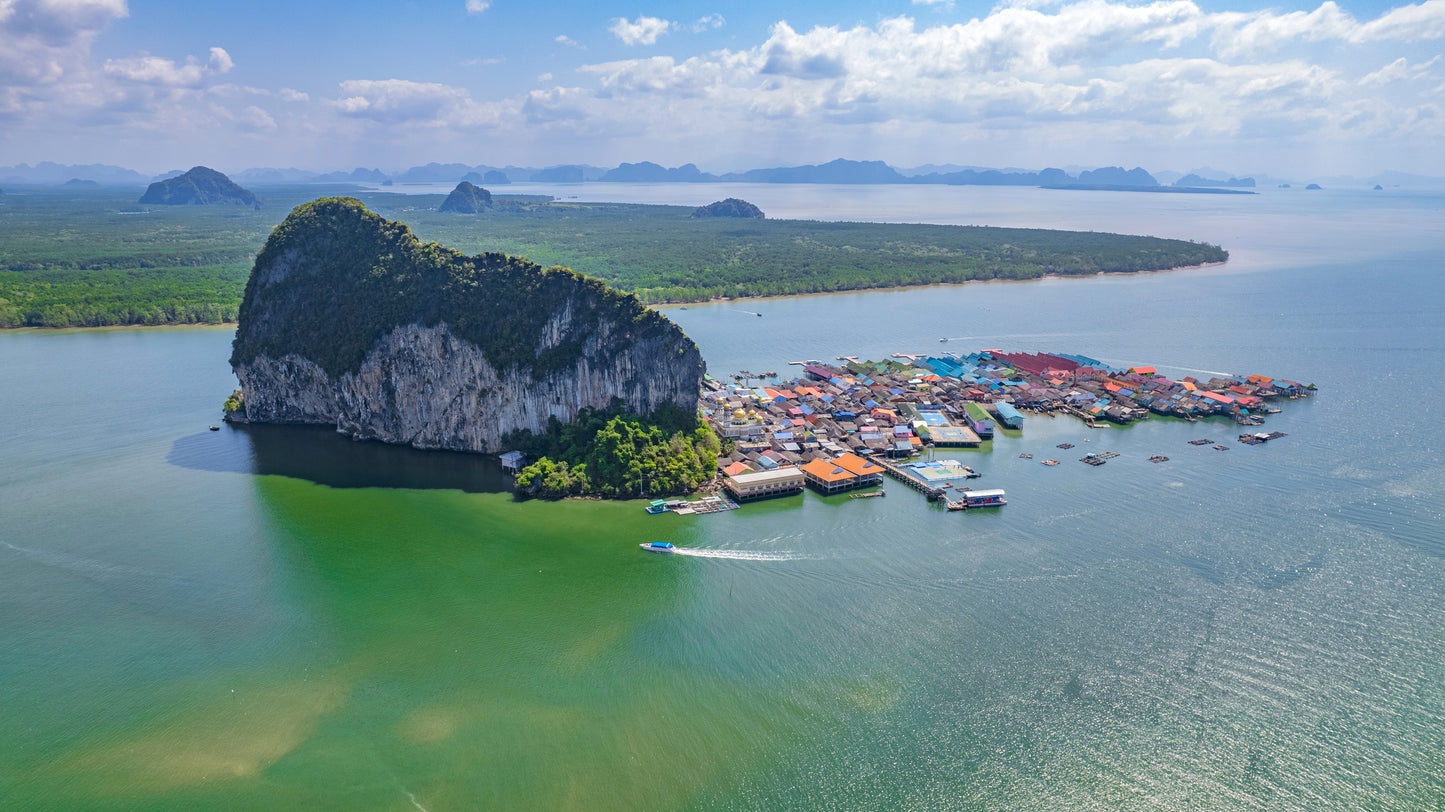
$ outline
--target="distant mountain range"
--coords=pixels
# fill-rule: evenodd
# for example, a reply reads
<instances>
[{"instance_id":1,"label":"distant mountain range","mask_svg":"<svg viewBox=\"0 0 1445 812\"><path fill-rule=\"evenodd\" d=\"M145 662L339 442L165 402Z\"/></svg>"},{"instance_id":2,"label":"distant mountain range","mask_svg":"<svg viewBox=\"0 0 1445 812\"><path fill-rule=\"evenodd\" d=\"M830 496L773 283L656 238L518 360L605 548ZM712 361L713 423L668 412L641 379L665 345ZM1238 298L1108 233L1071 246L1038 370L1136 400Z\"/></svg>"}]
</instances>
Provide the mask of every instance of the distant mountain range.
<instances>
[{"instance_id":1,"label":"distant mountain range","mask_svg":"<svg viewBox=\"0 0 1445 812\"><path fill-rule=\"evenodd\" d=\"M435 162L398 171L362 167L347 171L318 172L296 168L252 168L230 173L231 180L249 186L315 184L455 184L464 180L476 185L494 186L524 182L559 183L711 183L715 182L845 184L900 184L1133 188L1166 185L1179 189L1242 189L1314 181L1339 189L1352 187L1419 188L1445 186L1445 178L1389 171L1366 178L1330 176L1291 180L1259 174L1252 177L1236 177L1207 167L1184 174L1166 170L1153 174L1141 168L1106 167L1091 169L1071 167L1034 170L1015 168L998 169L952 164L930 164L900 169L882 162L838 159L823 164L764 168L718 174L704 172L692 163L670 168L648 161L624 163L612 169L583 164L532 167L477 165ZM150 177L122 167L101 164L71 165L44 162L34 165L0 166L0 183L9 186L37 185L58 186L72 180L93 181L100 185L140 186L182 175L181 169Z\"/></svg>"}]
</instances>

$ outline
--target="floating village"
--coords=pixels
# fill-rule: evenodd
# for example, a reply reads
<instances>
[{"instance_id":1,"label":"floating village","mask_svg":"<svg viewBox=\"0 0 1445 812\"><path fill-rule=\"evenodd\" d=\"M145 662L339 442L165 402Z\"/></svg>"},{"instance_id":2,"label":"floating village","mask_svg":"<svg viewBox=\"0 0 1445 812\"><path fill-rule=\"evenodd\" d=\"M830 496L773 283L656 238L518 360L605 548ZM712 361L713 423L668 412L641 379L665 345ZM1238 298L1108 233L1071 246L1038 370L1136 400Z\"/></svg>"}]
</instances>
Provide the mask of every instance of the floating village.
<instances>
[{"instance_id":1,"label":"floating village","mask_svg":"<svg viewBox=\"0 0 1445 812\"><path fill-rule=\"evenodd\" d=\"M898 354L880 363L839 356L834 364L815 360L793 362L804 374L786 383L775 373L738 372L729 383L708 377L700 398L700 413L730 451L718 459L723 493L700 501L656 500L648 512L708 513L734 509L747 500L795 494L809 487L826 496L849 491L852 498L881 497L886 477L956 510L1002 507L1007 501L1002 489L971 487L978 474L960 461L936 458L936 449L980 447L1002 429L1022 430L1028 416L1068 416L1092 428L1106 424L1125 425L1158 416L1196 422L1213 417L1244 428L1237 441L1254 446L1285 435L1259 430L1268 415L1280 412L1276 402L1309 396L1314 386L1261 376L1170 379L1151 366L1118 368L1086 356L985 350L966 355L946 353L937 356ZM1079 461L1096 467L1119 455L1108 451L1085 454ZM1224 451L1228 446L1208 438L1190 441ZM1168 456L1153 455L1149 462L1168 462ZM1059 465L1059 459L1045 459L1041 465Z\"/></svg>"}]
</instances>

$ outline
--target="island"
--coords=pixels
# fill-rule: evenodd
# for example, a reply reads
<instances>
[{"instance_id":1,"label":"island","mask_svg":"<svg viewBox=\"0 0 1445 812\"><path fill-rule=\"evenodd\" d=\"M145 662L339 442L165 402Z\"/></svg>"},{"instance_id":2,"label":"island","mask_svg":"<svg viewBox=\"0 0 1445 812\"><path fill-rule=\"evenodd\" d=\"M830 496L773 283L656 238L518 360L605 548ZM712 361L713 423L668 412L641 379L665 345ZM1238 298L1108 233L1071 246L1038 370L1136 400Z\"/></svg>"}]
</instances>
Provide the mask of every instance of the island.
<instances>
[{"instance_id":1,"label":"island","mask_svg":"<svg viewBox=\"0 0 1445 812\"><path fill-rule=\"evenodd\" d=\"M236 184L224 174L204 166L196 166L181 175L152 183L140 199L139 203L165 205L240 205L258 209L262 205L254 194Z\"/></svg>"},{"instance_id":2,"label":"island","mask_svg":"<svg viewBox=\"0 0 1445 812\"><path fill-rule=\"evenodd\" d=\"M544 268L526 260L491 252L470 256L416 238L406 225L384 219L353 198L324 198L297 207L273 232L255 261L246 289L230 362L242 388L227 402L232 423L326 424L356 439L470 452L500 453L524 444L545 448L548 437L567 438L581 456L603 461L558 489L568 492L628 493L661 455L673 456L710 476L711 464L694 446L696 396L706 368L697 347L674 323L631 296L562 267ZM675 490L694 486L699 479L682 470L669 483Z\"/></svg>"},{"instance_id":3,"label":"island","mask_svg":"<svg viewBox=\"0 0 1445 812\"><path fill-rule=\"evenodd\" d=\"M462 180L448 196L437 211L474 214L482 212L491 207L493 202L491 194L486 189L473 185L470 181Z\"/></svg>"},{"instance_id":4,"label":"island","mask_svg":"<svg viewBox=\"0 0 1445 812\"><path fill-rule=\"evenodd\" d=\"M755 205L746 201L735 198L729 198L697 208L692 214L692 218L729 218L752 219L765 219L765 213Z\"/></svg>"}]
</instances>

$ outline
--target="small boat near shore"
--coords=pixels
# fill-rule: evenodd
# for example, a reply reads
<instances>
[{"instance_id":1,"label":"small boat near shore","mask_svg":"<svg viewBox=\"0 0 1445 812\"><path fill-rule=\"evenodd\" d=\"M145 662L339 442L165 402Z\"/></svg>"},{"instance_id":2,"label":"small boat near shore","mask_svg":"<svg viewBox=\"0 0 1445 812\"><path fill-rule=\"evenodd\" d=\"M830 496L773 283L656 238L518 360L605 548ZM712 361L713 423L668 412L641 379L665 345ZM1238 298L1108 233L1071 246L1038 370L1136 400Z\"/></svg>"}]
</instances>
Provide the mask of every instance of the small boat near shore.
<instances>
[{"instance_id":1,"label":"small boat near shore","mask_svg":"<svg viewBox=\"0 0 1445 812\"><path fill-rule=\"evenodd\" d=\"M675 553L677 550L674 544L669 542L651 542L638 545L647 552L670 554Z\"/></svg>"}]
</instances>

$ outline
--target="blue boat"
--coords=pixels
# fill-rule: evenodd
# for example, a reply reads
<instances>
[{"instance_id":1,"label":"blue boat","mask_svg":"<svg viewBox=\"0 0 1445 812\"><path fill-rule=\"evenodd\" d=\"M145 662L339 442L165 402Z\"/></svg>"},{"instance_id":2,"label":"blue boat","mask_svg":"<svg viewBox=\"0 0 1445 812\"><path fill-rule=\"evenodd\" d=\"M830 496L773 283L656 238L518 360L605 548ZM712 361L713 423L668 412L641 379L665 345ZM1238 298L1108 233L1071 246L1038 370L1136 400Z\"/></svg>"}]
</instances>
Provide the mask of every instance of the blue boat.
<instances>
[{"instance_id":1,"label":"blue boat","mask_svg":"<svg viewBox=\"0 0 1445 812\"><path fill-rule=\"evenodd\" d=\"M639 546L646 551L656 553L675 553L676 549L673 543L667 542L652 542L650 543L643 543Z\"/></svg>"}]
</instances>

